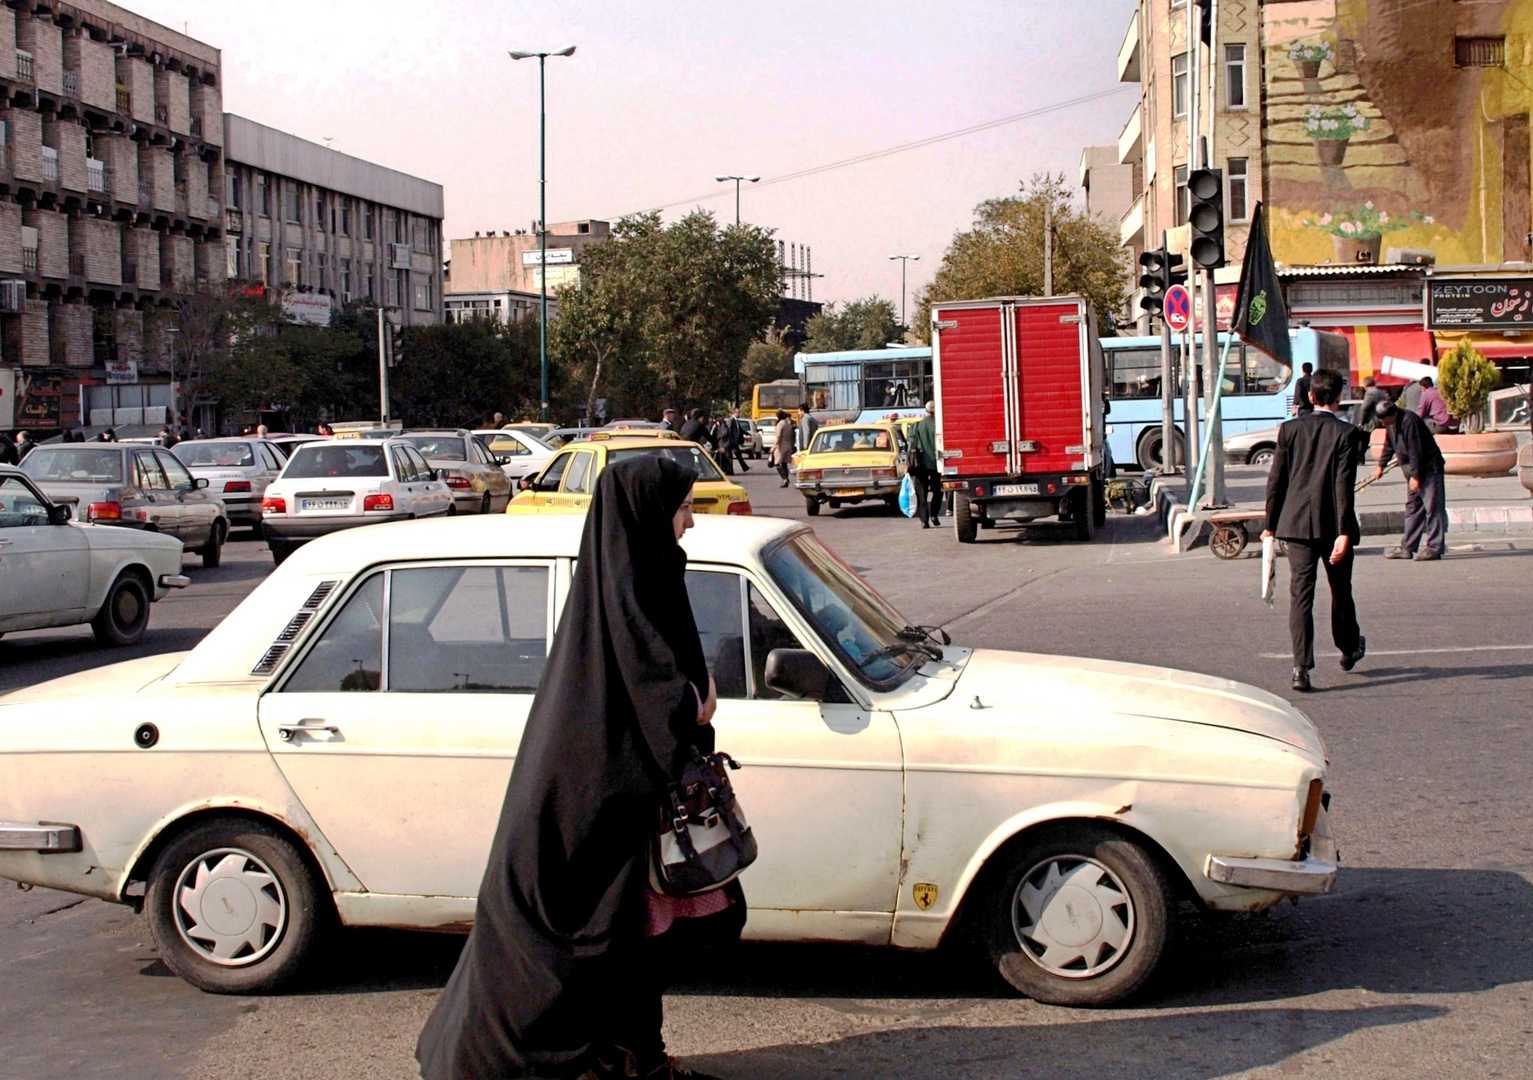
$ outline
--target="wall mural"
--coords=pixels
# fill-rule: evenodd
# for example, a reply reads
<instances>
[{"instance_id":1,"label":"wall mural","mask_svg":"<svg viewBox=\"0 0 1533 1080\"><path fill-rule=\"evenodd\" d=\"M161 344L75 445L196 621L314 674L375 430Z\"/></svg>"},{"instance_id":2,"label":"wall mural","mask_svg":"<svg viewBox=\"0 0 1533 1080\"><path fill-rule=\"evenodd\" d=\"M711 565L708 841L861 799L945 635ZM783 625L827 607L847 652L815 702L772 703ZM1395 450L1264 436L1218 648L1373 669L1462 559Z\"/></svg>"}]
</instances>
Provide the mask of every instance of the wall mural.
<instances>
[{"instance_id":1,"label":"wall mural","mask_svg":"<svg viewBox=\"0 0 1533 1080\"><path fill-rule=\"evenodd\" d=\"M1439 265L1468 265L1530 259L1528 234L1533 228L1528 114L1533 110L1533 86L1521 78L1533 58L1533 0L1478 4L1440 2L1402 4L1397 0L1292 0L1264 5L1268 196L1275 258L1288 264L1380 262L1392 248L1430 250Z\"/></svg>"}]
</instances>

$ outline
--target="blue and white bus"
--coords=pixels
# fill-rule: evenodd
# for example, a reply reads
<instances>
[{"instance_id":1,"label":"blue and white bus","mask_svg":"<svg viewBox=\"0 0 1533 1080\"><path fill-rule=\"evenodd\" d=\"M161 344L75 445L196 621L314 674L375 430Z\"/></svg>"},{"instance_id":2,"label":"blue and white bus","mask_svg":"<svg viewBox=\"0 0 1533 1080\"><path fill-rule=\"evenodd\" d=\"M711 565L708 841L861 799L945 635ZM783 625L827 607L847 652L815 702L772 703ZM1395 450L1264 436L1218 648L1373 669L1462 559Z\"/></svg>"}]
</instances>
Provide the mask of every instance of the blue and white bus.
<instances>
[{"instance_id":1,"label":"blue and white bus","mask_svg":"<svg viewBox=\"0 0 1533 1080\"><path fill-rule=\"evenodd\" d=\"M1347 338L1305 327L1292 331L1294 369L1288 368L1264 352L1234 340L1227 359L1221 407L1222 429L1226 436L1277 425L1291 415L1294 373L1304 362L1338 371L1345 379L1351 371ZM1119 469L1157 469L1161 463L1162 423L1160 337L1114 337L1101 339L1106 365L1110 409L1106 418L1107 440L1113 459ZM1174 389L1174 414L1178 441L1184 436L1183 386ZM1218 336L1221 350L1230 334ZM1200 396L1199 419L1204 416ZM1201 337L1195 338L1201 353Z\"/></svg>"},{"instance_id":2,"label":"blue and white bus","mask_svg":"<svg viewBox=\"0 0 1533 1080\"><path fill-rule=\"evenodd\" d=\"M804 384L804 397L814 412L828 412L864 422L892 415L924 415L924 403L933 397L932 349L928 346L822 353L800 353L795 356L795 370Z\"/></svg>"}]
</instances>

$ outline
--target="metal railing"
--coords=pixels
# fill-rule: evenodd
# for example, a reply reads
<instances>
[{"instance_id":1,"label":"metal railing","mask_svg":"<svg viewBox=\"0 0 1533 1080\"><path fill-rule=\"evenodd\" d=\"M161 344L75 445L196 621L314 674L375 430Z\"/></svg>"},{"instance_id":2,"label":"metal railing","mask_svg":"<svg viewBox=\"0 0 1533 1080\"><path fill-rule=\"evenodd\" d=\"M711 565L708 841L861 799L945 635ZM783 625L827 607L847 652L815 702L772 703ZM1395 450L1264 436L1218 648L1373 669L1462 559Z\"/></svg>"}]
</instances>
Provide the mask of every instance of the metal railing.
<instances>
[{"instance_id":1,"label":"metal railing","mask_svg":"<svg viewBox=\"0 0 1533 1080\"><path fill-rule=\"evenodd\" d=\"M151 186L149 180L145 179L140 179L138 185L138 193L140 201L148 201L151 197Z\"/></svg>"},{"instance_id":2,"label":"metal railing","mask_svg":"<svg viewBox=\"0 0 1533 1080\"><path fill-rule=\"evenodd\" d=\"M15 53L16 59L16 71L17 79L21 81L30 82L34 80L34 62L32 54L18 48Z\"/></svg>"},{"instance_id":3,"label":"metal railing","mask_svg":"<svg viewBox=\"0 0 1533 1080\"><path fill-rule=\"evenodd\" d=\"M43 147L42 160L44 181L48 183L57 183L59 179L58 153L56 149L49 147Z\"/></svg>"},{"instance_id":4,"label":"metal railing","mask_svg":"<svg viewBox=\"0 0 1533 1080\"><path fill-rule=\"evenodd\" d=\"M22 251L23 271L26 273L37 273L39 269L39 249L36 247L23 247Z\"/></svg>"},{"instance_id":5,"label":"metal railing","mask_svg":"<svg viewBox=\"0 0 1533 1080\"><path fill-rule=\"evenodd\" d=\"M66 96L75 97L79 97L80 76L78 72L68 71L64 71L62 78L62 91Z\"/></svg>"},{"instance_id":6,"label":"metal railing","mask_svg":"<svg viewBox=\"0 0 1533 1080\"><path fill-rule=\"evenodd\" d=\"M87 157L86 165L87 177L87 188L89 192L104 193L108 190L107 179L107 167L104 161Z\"/></svg>"},{"instance_id":7,"label":"metal railing","mask_svg":"<svg viewBox=\"0 0 1533 1080\"><path fill-rule=\"evenodd\" d=\"M119 114L127 114L131 113L131 95L128 87L120 83L116 85L116 109Z\"/></svg>"}]
</instances>

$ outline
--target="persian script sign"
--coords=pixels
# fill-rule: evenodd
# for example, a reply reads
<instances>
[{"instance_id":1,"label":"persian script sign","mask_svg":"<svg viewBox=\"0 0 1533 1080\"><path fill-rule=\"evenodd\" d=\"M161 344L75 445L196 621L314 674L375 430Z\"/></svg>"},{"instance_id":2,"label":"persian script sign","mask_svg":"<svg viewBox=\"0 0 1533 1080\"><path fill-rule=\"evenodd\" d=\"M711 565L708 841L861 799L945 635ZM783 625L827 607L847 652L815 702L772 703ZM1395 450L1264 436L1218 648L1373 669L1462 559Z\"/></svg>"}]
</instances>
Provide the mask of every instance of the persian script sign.
<instances>
[{"instance_id":1,"label":"persian script sign","mask_svg":"<svg viewBox=\"0 0 1533 1080\"><path fill-rule=\"evenodd\" d=\"M1431 278L1427 283L1427 329L1492 329L1496 330L1533 328L1533 277Z\"/></svg>"}]
</instances>

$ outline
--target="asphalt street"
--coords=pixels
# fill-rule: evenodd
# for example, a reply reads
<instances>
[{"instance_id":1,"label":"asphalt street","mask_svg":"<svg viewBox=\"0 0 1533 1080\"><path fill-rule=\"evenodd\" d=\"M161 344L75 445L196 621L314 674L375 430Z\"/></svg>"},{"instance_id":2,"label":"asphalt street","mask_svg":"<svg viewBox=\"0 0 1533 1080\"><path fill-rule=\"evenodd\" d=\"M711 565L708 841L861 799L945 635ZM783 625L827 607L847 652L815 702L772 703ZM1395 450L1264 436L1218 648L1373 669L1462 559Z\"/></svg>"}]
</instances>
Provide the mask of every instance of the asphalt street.
<instances>
[{"instance_id":1,"label":"asphalt street","mask_svg":"<svg viewBox=\"0 0 1533 1080\"><path fill-rule=\"evenodd\" d=\"M1181 916L1172 953L1155 984L1127 1007L1087 1012L1052 1008L1014 997L960 956L818 946L744 946L726 975L678 986L667 1002L671 1049L698 1067L740 1080L829 1077L1122 1077L1188 1080L1232 1076L1533 1076L1533 712L1533 621L1527 584L1533 541L1481 533L1455 540L1442 563L1396 563L1379 557L1390 538L1365 538L1355 586L1370 655L1352 674L1339 671L1334 650L1321 651L1313 692L1297 702L1319 725L1331 753L1332 812L1345 863L1335 894L1254 916ZM127 909L40 890L0 889L0 1077L413 1077L412 1042L456 958L457 938L390 932L345 934L314 984L280 998L223 998L195 992L159 964L142 923ZM812 527L915 622L945 625L959 643L1134 661L1229 676L1290 697L1284 591L1272 611L1258 597L1259 560L1170 555L1154 519L1115 516L1093 544L1075 544L1057 524L983 533L980 544L959 547L950 529L931 530L871 506L822 514ZM131 656L188 648L270 569L259 541L235 541L215 572L188 563L192 587L156 605L149 633L136 650L96 650L87 631L17 634L0 641L0 692ZM802 501L759 464L746 479L758 512L804 518Z\"/></svg>"}]
</instances>

